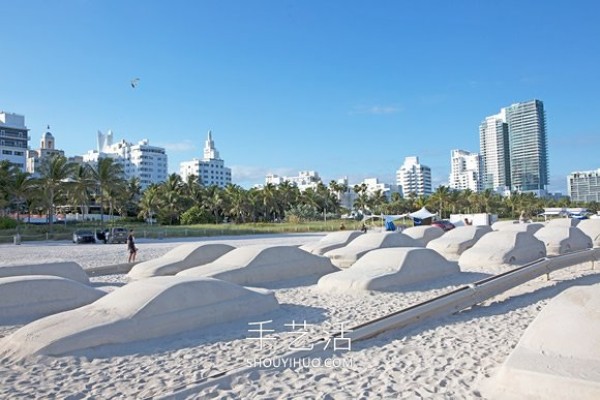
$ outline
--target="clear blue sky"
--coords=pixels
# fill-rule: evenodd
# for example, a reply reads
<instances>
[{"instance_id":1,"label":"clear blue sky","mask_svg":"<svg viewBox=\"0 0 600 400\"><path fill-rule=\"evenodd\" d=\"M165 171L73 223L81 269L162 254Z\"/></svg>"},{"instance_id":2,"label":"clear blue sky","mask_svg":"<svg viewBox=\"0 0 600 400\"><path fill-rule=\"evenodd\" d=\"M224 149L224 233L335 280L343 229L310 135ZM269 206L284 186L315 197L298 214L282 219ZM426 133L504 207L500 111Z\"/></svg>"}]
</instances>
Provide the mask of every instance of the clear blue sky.
<instances>
[{"instance_id":1,"label":"clear blue sky","mask_svg":"<svg viewBox=\"0 0 600 400\"><path fill-rule=\"evenodd\" d=\"M31 133L31 147L36 149L48 123L58 146L69 155L82 154L96 147L96 131L112 129L116 140L138 141L144 138L168 149L170 172L178 172L178 162L201 157L207 131L211 128L218 151L234 172L233 181L246 187L263 182L265 173L295 174L300 170L317 170L326 182L348 175L352 183L369 176L391 183L405 156L415 155L432 168L434 186L447 182L452 148L479 151L478 123L513 102L543 99L547 115L551 183L550 190L566 193L566 175L572 171L600 168L599 150L600 46L599 1L539 1L529 0L489 1L323 1L319 0L159 1L86 0L28 1L0 0L0 110L24 114ZM133 90L128 82L139 76L139 86Z\"/></svg>"}]
</instances>

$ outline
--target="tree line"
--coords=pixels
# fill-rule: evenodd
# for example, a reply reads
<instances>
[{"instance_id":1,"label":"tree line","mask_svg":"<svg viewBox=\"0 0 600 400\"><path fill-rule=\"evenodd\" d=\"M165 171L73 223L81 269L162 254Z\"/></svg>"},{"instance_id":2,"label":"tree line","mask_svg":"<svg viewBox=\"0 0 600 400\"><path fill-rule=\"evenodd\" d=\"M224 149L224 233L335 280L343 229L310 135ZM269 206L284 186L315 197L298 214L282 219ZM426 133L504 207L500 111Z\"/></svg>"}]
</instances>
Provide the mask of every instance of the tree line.
<instances>
[{"instance_id":1,"label":"tree line","mask_svg":"<svg viewBox=\"0 0 600 400\"><path fill-rule=\"evenodd\" d=\"M599 202L575 203L566 197L559 200L537 197L531 193L514 193L506 197L489 190L479 192L454 190L441 185L429 196L418 196L410 192L405 198L394 192L389 199L381 190L370 193L365 183L351 187L332 181L327 185L322 183L301 192L296 186L288 182L279 185L267 184L261 188L245 189L233 183L223 188L216 186L203 186L196 176L191 176L185 181L177 174L170 174L165 181L142 190L138 178L125 179L122 166L111 158L101 158L96 165L71 163L64 156L56 155L43 162L36 177L15 167L6 160L0 161L0 213L5 216L11 214L15 215L46 214L51 224L57 210L81 213L84 220L90 212L100 213L102 223L105 215L116 215L169 225L230 222L235 223L317 220L327 218L336 218L350 211L341 207L340 200L350 192L354 192L353 209L365 214L403 214L426 207L446 219L451 213L491 213L503 218L517 218L523 213L530 217L537 215L546 207L585 207L594 213L600 209Z\"/></svg>"}]
</instances>

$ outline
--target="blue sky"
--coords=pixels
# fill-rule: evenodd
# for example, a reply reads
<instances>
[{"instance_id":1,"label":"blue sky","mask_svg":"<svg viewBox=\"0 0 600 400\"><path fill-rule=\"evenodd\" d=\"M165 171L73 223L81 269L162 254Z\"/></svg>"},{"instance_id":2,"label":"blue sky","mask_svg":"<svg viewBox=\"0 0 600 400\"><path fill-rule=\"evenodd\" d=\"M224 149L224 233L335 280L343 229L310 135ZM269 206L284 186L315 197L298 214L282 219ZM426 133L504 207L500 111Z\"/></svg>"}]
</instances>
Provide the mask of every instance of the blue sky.
<instances>
[{"instance_id":1,"label":"blue sky","mask_svg":"<svg viewBox=\"0 0 600 400\"><path fill-rule=\"evenodd\" d=\"M0 0L2 27L0 38L0 110L24 114L31 133L31 147L36 149L48 123L58 146L69 155L82 154L96 147L96 131L112 129L116 140L138 141L145 138L168 149L170 172L177 172L179 162L201 157L207 131L211 128L218 151L233 171L233 181L245 187L263 182L266 172L294 175L300 170L317 170L326 182L348 175L351 183L372 176L391 183L405 156L415 155L432 168L434 186L447 182L452 148L479 151L478 123L512 103L536 98L544 101L547 117L551 183L550 190L566 193L566 175L572 171L600 168L598 153L600 73L600 3L593 1L536 1L532 0L486 1L265 1L146 1L88 0L26 1ZM139 86L133 90L128 82L139 76Z\"/></svg>"}]
</instances>

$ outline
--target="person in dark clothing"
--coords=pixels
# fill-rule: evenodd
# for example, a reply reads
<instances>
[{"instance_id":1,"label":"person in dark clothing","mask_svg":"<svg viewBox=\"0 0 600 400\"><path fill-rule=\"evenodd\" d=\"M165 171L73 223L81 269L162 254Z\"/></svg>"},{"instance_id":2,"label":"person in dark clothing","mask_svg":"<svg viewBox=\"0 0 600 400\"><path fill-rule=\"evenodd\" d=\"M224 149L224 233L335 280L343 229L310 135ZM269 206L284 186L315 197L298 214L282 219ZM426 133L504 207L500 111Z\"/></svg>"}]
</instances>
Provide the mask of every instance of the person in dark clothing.
<instances>
[{"instance_id":1,"label":"person in dark clothing","mask_svg":"<svg viewBox=\"0 0 600 400\"><path fill-rule=\"evenodd\" d=\"M135 262L137 252L137 248L135 245L135 239L133 235L133 229L130 229L129 234L127 238L127 245L129 253L129 257L128 262L130 263Z\"/></svg>"}]
</instances>

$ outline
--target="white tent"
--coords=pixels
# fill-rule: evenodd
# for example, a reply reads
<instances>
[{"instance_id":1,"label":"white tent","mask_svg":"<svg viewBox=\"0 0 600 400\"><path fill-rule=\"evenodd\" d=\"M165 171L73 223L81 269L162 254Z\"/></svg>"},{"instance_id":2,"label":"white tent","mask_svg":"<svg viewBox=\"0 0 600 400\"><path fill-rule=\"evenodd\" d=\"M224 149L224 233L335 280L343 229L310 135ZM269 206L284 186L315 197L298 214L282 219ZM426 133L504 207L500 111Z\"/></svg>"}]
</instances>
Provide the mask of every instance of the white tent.
<instances>
[{"instance_id":1,"label":"white tent","mask_svg":"<svg viewBox=\"0 0 600 400\"><path fill-rule=\"evenodd\" d=\"M424 219L431 218L437 215L436 213L432 213L429 211L424 207L419 210L415 212L409 214L410 218Z\"/></svg>"}]
</instances>

